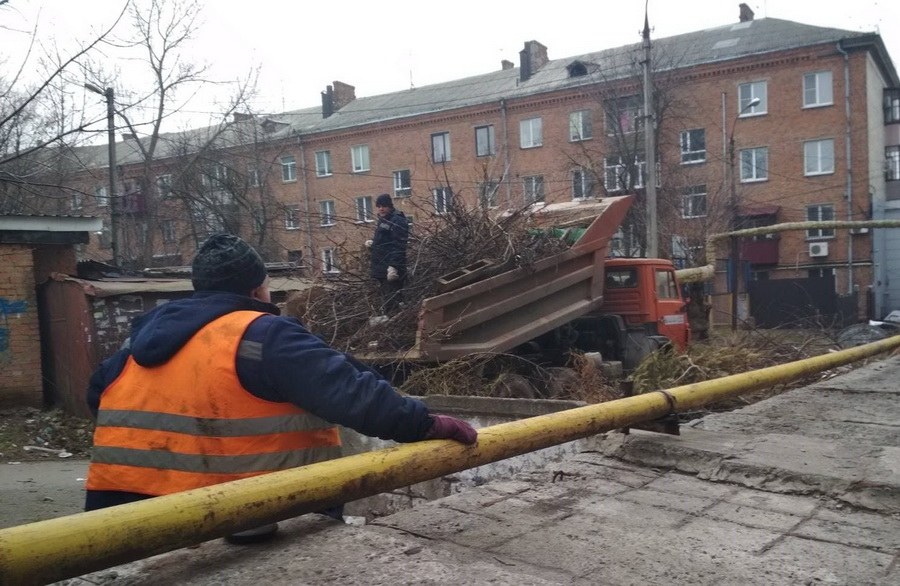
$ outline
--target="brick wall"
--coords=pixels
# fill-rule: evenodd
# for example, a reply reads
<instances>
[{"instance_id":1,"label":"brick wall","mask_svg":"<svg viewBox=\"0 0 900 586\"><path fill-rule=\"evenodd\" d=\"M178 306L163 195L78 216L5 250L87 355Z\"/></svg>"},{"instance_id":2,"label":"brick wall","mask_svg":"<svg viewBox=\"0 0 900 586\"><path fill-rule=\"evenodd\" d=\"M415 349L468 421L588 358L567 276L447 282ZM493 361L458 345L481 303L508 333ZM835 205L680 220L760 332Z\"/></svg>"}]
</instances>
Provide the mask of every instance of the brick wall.
<instances>
[{"instance_id":1,"label":"brick wall","mask_svg":"<svg viewBox=\"0 0 900 586\"><path fill-rule=\"evenodd\" d=\"M32 247L27 245L0 245L0 408L16 405L43 406L39 320L34 279L34 264Z\"/></svg>"}]
</instances>

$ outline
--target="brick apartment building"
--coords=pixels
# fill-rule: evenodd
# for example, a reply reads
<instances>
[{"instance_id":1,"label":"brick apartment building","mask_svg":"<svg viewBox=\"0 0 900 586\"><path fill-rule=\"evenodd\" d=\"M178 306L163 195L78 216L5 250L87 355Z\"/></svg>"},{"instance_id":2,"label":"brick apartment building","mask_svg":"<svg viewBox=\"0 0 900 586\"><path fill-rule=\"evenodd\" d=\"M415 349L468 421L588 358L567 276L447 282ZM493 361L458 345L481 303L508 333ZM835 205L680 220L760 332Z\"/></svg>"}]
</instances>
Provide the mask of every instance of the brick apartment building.
<instances>
[{"instance_id":1,"label":"brick apartment building","mask_svg":"<svg viewBox=\"0 0 900 586\"><path fill-rule=\"evenodd\" d=\"M630 192L639 195L634 214L615 242L617 254L643 253L644 131L648 127L643 105L641 43L552 61L547 47L530 40L521 52L518 67L505 60L497 72L384 95L356 98L353 86L336 81L323 92L320 106L265 117L241 116L213 139L210 129L165 136L153 161L145 164L134 136L117 144L121 179L116 240L123 260L135 259L129 248L138 242L153 253L143 263L185 264L205 234L222 228L243 234L263 249L269 261L299 261L312 273L340 271L349 264L371 232L375 196L387 192L416 225L434 220L452 205L484 206L500 210L536 202L574 201ZM772 18L758 19L742 4L738 23L652 41L655 96L652 128L656 128L660 253L688 266L707 263L701 252L707 236L730 228L812 220L900 219L900 79L879 35L817 27ZM743 271L751 281L832 276L837 294L859 293L858 314L882 315L900 304L900 242L895 230L856 231L817 229L742 242ZM77 159L87 166L65 180L80 213L110 215L104 146L80 148ZM108 229L84 251L90 258L109 259ZM726 292L727 250L719 253L716 292Z\"/></svg>"}]
</instances>

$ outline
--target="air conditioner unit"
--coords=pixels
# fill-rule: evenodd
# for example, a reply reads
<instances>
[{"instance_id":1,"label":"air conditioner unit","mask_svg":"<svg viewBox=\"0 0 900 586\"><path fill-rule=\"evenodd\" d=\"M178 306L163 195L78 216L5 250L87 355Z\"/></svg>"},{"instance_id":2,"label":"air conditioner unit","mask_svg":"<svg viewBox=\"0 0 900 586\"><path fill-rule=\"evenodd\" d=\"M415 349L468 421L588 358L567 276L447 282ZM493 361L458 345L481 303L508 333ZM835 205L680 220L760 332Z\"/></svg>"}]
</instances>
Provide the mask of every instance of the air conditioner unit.
<instances>
[{"instance_id":1,"label":"air conditioner unit","mask_svg":"<svg viewBox=\"0 0 900 586\"><path fill-rule=\"evenodd\" d=\"M858 228L850 228L849 233L854 235L867 234L870 228L866 227L860 227Z\"/></svg>"},{"instance_id":2,"label":"air conditioner unit","mask_svg":"<svg viewBox=\"0 0 900 586\"><path fill-rule=\"evenodd\" d=\"M809 243L809 257L824 257L828 256L828 243L824 242L818 242L814 243Z\"/></svg>"}]
</instances>

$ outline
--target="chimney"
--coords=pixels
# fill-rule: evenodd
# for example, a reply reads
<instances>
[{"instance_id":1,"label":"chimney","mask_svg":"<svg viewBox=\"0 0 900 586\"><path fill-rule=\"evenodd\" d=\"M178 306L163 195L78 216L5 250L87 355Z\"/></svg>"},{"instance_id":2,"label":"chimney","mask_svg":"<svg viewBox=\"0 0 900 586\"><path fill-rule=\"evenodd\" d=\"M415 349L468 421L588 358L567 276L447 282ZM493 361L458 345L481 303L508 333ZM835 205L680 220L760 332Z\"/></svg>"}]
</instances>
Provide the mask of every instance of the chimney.
<instances>
[{"instance_id":1,"label":"chimney","mask_svg":"<svg viewBox=\"0 0 900 586\"><path fill-rule=\"evenodd\" d=\"M739 18L740 22L746 22L754 20L754 12L746 3L742 3L738 5L740 10Z\"/></svg>"},{"instance_id":2,"label":"chimney","mask_svg":"<svg viewBox=\"0 0 900 586\"><path fill-rule=\"evenodd\" d=\"M233 115L233 121L234 123L250 120L253 118L253 114L234 112Z\"/></svg>"},{"instance_id":3,"label":"chimney","mask_svg":"<svg viewBox=\"0 0 900 586\"><path fill-rule=\"evenodd\" d=\"M525 43L525 47L520 53L520 80L524 82L528 80L535 73L549 61L547 54L547 48L539 42L533 40Z\"/></svg>"},{"instance_id":4,"label":"chimney","mask_svg":"<svg viewBox=\"0 0 900 586\"><path fill-rule=\"evenodd\" d=\"M333 81L333 102L335 111L340 109L356 99L355 92L355 87L338 81Z\"/></svg>"},{"instance_id":5,"label":"chimney","mask_svg":"<svg viewBox=\"0 0 900 586\"><path fill-rule=\"evenodd\" d=\"M514 67L514 63L508 60L504 59L501 62L501 70L504 70L503 71L512 69Z\"/></svg>"},{"instance_id":6,"label":"chimney","mask_svg":"<svg viewBox=\"0 0 900 586\"><path fill-rule=\"evenodd\" d=\"M322 104L322 111L323 119L331 116L334 112L334 104L333 87L329 84L325 91L321 92Z\"/></svg>"}]
</instances>

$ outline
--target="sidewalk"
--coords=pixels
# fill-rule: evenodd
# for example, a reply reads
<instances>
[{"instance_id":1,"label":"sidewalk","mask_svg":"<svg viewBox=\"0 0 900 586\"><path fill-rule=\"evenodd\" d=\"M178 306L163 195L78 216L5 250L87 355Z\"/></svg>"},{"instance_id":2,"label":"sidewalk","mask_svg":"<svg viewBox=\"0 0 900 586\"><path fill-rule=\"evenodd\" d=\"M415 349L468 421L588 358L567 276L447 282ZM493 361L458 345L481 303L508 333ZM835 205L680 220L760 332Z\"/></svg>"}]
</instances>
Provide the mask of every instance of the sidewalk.
<instances>
[{"instance_id":1,"label":"sidewalk","mask_svg":"<svg viewBox=\"0 0 900 586\"><path fill-rule=\"evenodd\" d=\"M624 585L635 584L813 584L900 585L900 402L895 382L900 380L900 358L892 358L826 382L792 392L736 412L709 416L677 437L637 432L598 437L596 452L584 452L559 463L501 482L494 482L381 519L368 526L345 525L314 515L283 522L277 540L252 547L235 547L218 540L65 582L70 585L105 584L330 584L353 585L396 584Z\"/></svg>"}]
</instances>

